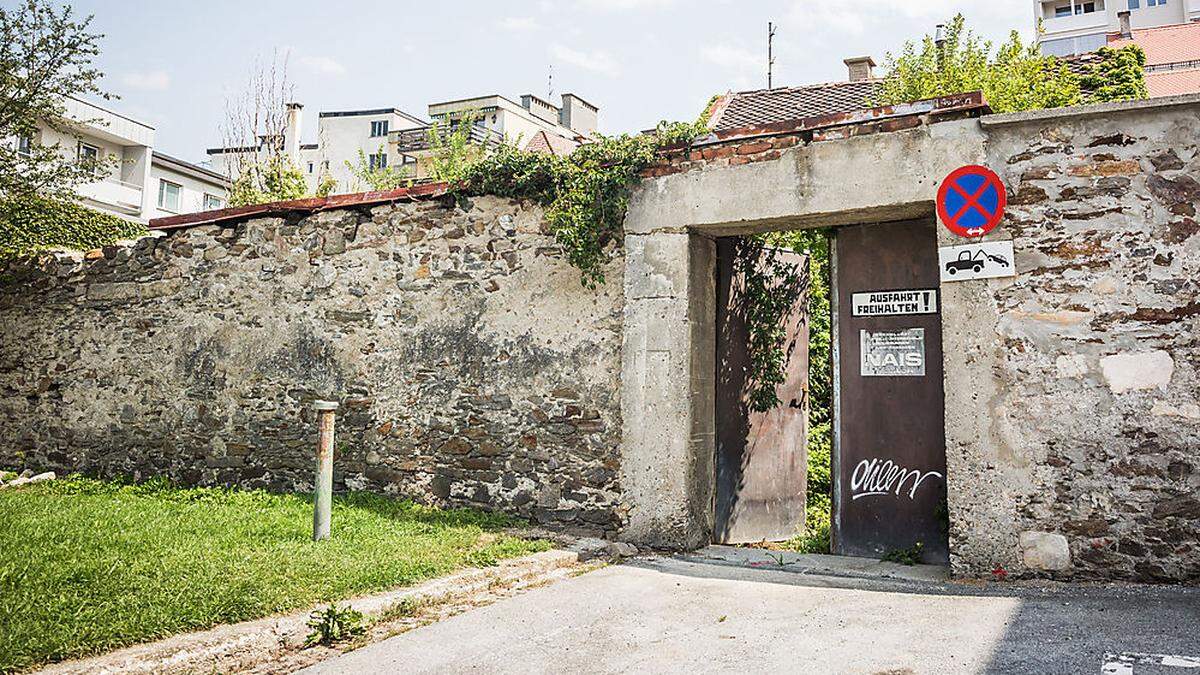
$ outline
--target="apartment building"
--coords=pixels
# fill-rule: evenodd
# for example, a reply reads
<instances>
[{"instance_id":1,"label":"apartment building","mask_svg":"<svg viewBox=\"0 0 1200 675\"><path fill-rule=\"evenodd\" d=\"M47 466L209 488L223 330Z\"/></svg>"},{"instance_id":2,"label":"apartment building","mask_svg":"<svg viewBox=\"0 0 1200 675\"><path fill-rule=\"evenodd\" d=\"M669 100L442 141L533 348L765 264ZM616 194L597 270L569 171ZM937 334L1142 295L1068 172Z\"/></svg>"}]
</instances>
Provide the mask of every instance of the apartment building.
<instances>
[{"instance_id":1,"label":"apartment building","mask_svg":"<svg viewBox=\"0 0 1200 675\"><path fill-rule=\"evenodd\" d=\"M353 172L345 163L357 166L360 150L370 168L383 168L404 164L407 159L388 149L390 136L395 131L428 127L428 122L396 108L320 112L318 116L316 143L302 143L303 123L303 106L299 103L287 103L286 126L282 135L260 139L261 145L257 148L235 147L212 148L207 150L213 170L227 176L235 176L242 162L254 155L266 156L275 153L268 145L274 144L291 158L304 175L310 192L328 176L337 181L337 192L355 191L366 187L357 185Z\"/></svg>"},{"instance_id":2,"label":"apartment building","mask_svg":"<svg viewBox=\"0 0 1200 675\"><path fill-rule=\"evenodd\" d=\"M1108 44L1110 35L1136 30L1195 21L1200 21L1200 0L1034 0L1034 15L1040 26L1039 42L1043 55L1068 56L1094 51ZM1122 30L1122 16L1127 16L1127 30Z\"/></svg>"},{"instance_id":3,"label":"apartment building","mask_svg":"<svg viewBox=\"0 0 1200 675\"><path fill-rule=\"evenodd\" d=\"M428 117L439 122L441 129L449 131L470 117L473 122L472 139L485 146L505 142L515 144L524 149L555 154L567 154L597 130L599 109L575 94L563 93L559 107L533 94L522 95L520 104L504 96L496 94L429 104ZM429 128L397 132L392 139L397 153L412 159L418 178L426 176L428 159L432 154L429 141Z\"/></svg>"},{"instance_id":4,"label":"apartment building","mask_svg":"<svg viewBox=\"0 0 1200 675\"><path fill-rule=\"evenodd\" d=\"M368 169L402 167L412 179L420 180L428 177L428 162L434 151L429 140L433 123L395 108L320 112L318 118L315 143L303 143L303 105L289 102L284 132L260 138L258 147L220 147L207 150L213 170L228 176L235 176L241 163L255 155L266 156L278 150L289 156L304 175L309 189L314 190L328 177L336 181L335 193L365 190L346 163L357 167L361 151ZM523 95L520 103L496 94L429 104L428 119L438 122L439 133L448 133L470 116L472 122L470 138L484 147L493 147L503 142L515 143L533 150L565 154L597 130L598 108L577 95L564 93L558 106L531 94Z\"/></svg>"},{"instance_id":5,"label":"apartment building","mask_svg":"<svg viewBox=\"0 0 1200 675\"><path fill-rule=\"evenodd\" d=\"M70 159L116 160L104 163L105 169L93 182L77 186L76 191L82 204L100 211L142 222L151 218L223 207L228 196L228 181L222 175L194 164L154 151L155 128L128 116L79 99L69 97L64 101L65 117L72 121L63 132L42 124L32 138L15 139L19 149L35 144L59 147L64 156Z\"/></svg>"}]
</instances>

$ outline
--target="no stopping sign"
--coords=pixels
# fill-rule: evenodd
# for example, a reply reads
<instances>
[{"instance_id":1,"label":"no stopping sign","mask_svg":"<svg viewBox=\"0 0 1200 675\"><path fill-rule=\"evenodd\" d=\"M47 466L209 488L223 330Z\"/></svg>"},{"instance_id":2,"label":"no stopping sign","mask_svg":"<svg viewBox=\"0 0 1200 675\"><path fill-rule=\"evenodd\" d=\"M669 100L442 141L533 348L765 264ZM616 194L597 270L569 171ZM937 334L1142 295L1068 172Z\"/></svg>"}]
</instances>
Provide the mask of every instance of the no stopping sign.
<instances>
[{"instance_id":1,"label":"no stopping sign","mask_svg":"<svg viewBox=\"0 0 1200 675\"><path fill-rule=\"evenodd\" d=\"M1002 218L1006 204L1006 194L1004 186L998 175L986 167L977 165L967 165L954 170L943 181L938 190L936 201L937 213L944 226L959 236L968 237L979 237L994 229Z\"/></svg>"}]
</instances>

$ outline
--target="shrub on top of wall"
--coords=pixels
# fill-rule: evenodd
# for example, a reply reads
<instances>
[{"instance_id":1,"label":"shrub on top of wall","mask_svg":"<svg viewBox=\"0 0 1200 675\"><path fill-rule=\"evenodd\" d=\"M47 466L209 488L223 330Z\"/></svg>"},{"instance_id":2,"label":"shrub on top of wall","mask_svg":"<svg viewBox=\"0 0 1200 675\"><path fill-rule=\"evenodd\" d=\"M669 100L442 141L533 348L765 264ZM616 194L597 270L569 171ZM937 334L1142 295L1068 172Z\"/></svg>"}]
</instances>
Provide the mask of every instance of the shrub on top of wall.
<instances>
[{"instance_id":1,"label":"shrub on top of wall","mask_svg":"<svg viewBox=\"0 0 1200 675\"><path fill-rule=\"evenodd\" d=\"M18 255L49 249L61 248L81 250L93 249L123 239L135 238L148 233L144 225L107 214L68 201L39 197L0 198L0 256Z\"/></svg>"}]
</instances>

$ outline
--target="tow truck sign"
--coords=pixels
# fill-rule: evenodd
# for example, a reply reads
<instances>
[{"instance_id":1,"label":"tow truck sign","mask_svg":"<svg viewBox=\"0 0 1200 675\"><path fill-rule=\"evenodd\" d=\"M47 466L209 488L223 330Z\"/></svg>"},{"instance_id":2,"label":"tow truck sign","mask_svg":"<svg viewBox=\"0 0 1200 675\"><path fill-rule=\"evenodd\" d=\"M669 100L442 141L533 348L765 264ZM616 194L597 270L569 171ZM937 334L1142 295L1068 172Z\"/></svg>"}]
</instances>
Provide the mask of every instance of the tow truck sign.
<instances>
[{"instance_id":1,"label":"tow truck sign","mask_svg":"<svg viewBox=\"0 0 1200 675\"><path fill-rule=\"evenodd\" d=\"M1015 275L1015 265L1012 241L996 241L938 248L940 279L942 283L974 279L1004 277Z\"/></svg>"}]
</instances>

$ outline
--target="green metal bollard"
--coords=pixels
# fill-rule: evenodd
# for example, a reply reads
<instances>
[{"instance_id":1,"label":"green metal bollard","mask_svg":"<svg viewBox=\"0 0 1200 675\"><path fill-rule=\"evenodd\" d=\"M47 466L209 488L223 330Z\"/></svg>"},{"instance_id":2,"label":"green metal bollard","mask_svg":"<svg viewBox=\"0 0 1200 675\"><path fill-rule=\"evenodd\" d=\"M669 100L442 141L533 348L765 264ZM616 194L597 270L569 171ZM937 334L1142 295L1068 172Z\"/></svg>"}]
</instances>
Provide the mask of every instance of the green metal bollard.
<instances>
[{"instance_id":1,"label":"green metal bollard","mask_svg":"<svg viewBox=\"0 0 1200 675\"><path fill-rule=\"evenodd\" d=\"M319 431L319 442L317 455L314 498L313 541L329 539L331 527L331 511L333 472L335 411L339 407L337 402L317 400L313 402L312 407L318 413Z\"/></svg>"}]
</instances>

